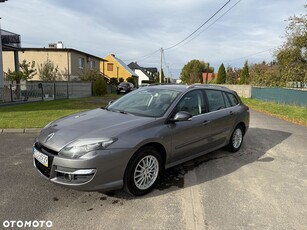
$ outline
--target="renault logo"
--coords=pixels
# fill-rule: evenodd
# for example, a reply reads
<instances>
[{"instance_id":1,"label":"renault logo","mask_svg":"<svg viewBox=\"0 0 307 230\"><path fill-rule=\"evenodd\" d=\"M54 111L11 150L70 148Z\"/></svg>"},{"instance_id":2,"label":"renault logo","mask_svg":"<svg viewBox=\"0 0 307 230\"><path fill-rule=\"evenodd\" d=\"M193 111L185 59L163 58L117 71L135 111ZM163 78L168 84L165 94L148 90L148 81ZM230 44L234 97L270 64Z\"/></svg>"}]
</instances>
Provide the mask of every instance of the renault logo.
<instances>
[{"instance_id":1,"label":"renault logo","mask_svg":"<svg viewBox=\"0 0 307 230\"><path fill-rule=\"evenodd\" d=\"M46 138L45 143L49 141L54 137L55 133L53 133L49 134Z\"/></svg>"}]
</instances>

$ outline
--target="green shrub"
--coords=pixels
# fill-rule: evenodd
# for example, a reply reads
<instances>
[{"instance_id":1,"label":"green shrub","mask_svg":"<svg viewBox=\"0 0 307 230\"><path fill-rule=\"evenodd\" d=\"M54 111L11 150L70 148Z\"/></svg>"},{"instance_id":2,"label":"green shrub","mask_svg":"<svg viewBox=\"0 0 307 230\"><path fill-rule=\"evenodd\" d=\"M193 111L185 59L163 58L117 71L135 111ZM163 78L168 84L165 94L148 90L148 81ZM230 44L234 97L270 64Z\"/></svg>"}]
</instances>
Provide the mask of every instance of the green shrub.
<instances>
[{"instance_id":1,"label":"green shrub","mask_svg":"<svg viewBox=\"0 0 307 230\"><path fill-rule=\"evenodd\" d=\"M93 87L93 92L94 96L101 96L107 93L107 85L105 81L102 77L99 77L95 82L94 80Z\"/></svg>"}]
</instances>

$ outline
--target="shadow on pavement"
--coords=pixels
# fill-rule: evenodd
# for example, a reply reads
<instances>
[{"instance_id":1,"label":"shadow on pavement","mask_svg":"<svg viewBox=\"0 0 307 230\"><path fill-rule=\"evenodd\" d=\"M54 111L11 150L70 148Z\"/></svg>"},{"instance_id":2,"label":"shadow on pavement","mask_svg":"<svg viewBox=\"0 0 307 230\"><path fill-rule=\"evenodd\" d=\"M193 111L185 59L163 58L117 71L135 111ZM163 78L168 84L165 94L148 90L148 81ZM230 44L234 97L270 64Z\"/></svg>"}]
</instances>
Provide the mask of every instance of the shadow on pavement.
<instances>
[{"instance_id":1,"label":"shadow on pavement","mask_svg":"<svg viewBox=\"0 0 307 230\"><path fill-rule=\"evenodd\" d=\"M143 197L146 198L167 193L169 191L174 191L174 187L180 189L186 187L185 180L185 174L193 170L204 170L205 174L201 177L198 176L196 184L200 184L229 174L246 165L257 161L267 163L274 161L274 158L268 156L262 158L262 156L277 145L281 143L289 137L291 136L291 133L281 131L257 128L250 128L246 134L241 149L235 153L231 153L223 149L212 152L195 159L171 168L167 169L163 177L155 189L162 191L162 192L149 193L149 194ZM134 199L132 197L122 191L113 191L115 192L105 193L109 196L125 199ZM222 169L214 168L215 161L218 161L223 160L224 167ZM206 167L210 167L210 171L206 171ZM190 186L196 185L188 183Z\"/></svg>"}]
</instances>

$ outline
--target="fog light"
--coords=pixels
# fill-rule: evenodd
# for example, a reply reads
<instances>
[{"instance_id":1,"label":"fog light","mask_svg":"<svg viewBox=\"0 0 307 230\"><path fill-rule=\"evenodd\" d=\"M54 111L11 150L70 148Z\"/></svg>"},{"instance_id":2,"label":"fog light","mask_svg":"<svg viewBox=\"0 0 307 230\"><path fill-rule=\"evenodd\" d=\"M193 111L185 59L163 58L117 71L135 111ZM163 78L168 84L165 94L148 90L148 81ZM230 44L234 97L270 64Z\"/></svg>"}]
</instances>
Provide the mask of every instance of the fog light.
<instances>
[{"instance_id":1,"label":"fog light","mask_svg":"<svg viewBox=\"0 0 307 230\"><path fill-rule=\"evenodd\" d=\"M85 183L91 180L96 172L96 169L76 169L61 167L59 166L55 169L56 173L56 179L61 182L74 184L78 184Z\"/></svg>"}]
</instances>

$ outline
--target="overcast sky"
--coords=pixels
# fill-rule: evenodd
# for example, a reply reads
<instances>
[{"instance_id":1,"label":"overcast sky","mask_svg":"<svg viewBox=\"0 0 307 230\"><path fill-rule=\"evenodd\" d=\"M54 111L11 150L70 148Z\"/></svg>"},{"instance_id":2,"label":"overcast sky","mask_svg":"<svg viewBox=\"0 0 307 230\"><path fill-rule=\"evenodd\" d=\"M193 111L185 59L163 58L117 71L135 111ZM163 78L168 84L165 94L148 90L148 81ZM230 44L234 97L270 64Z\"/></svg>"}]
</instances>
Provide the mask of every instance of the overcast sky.
<instances>
[{"instance_id":1,"label":"overcast sky","mask_svg":"<svg viewBox=\"0 0 307 230\"><path fill-rule=\"evenodd\" d=\"M106 1L100 0L76 0L72 1L56 0L9 0L4 3L0 3L1 28L21 35L22 47L47 47L49 43L60 41L64 43L65 48L72 48L101 57L113 53L128 64L132 61L136 61L143 67L160 67L160 52L155 52L161 48L166 49L164 53L165 58L164 65L169 66L165 70L166 74L178 79L182 67L190 60L197 59L207 62L217 70L221 63L235 67L242 67L246 59L251 63L257 63L263 60L271 62L274 49L281 45L284 40L285 28L288 24L286 20L291 16L305 13L304 6L306 0L232 0L210 21L191 37L179 45L171 49L166 50L181 41L197 29L229 0L131 0L127 1L119 0Z\"/></svg>"}]
</instances>

